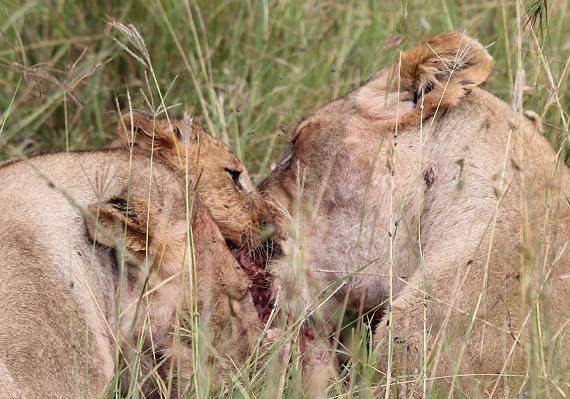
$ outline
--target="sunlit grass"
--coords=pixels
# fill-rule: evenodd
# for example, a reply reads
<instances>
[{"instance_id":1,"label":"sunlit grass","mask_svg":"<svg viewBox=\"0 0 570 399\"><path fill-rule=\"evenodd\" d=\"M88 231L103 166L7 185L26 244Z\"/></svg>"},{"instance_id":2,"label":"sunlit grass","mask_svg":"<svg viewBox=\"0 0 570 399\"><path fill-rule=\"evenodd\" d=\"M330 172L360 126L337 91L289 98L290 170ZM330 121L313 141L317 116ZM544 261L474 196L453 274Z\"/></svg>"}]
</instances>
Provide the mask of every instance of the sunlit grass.
<instances>
[{"instance_id":1,"label":"sunlit grass","mask_svg":"<svg viewBox=\"0 0 570 399\"><path fill-rule=\"evenodd\" d=\"M533 109L544 118L545 135L568 161L570 45L570 3L566 0L523 4L505 0L468 2L452 1L344 1L269 2L221 1L78 2L3 1L0 8L0 76L2 121L0 131L0 161L21 153L29 154L99 147L113 137L119 112L133 108L173 115L189 110L210 133L225 140L258 179L267 174L288 140L288 133L299 120L359 84L384 65L393 63L399 51L429 36L448 30L465 31L487 46L497 65L487 88L510 104L518 91L523 93L523 109ZM301 380L302 355L296 345L300 319L308 314L304 304L287 304L297 312L298 320L276 320L282 334L272 345L262 341L245 364L230 366L224 387L209 385L207 371L200 375L207 349L200 320L189 319L193 331L179 331L192 336L195 347L198 389L187 394L191 397L215 396L289 398L303 397L308 389ZM386 380L379 379L368 318L355 315L351 322L340 322L331 342L343 360L326 390L321 391L323 397L376 397L384 392ZM108 25L107 16L135 26L144 41L146 54L128 52L115 41L125 39ZM126 397L136 397L140 383L150 377L136 374ZM409 383L404 376L395 376L392 392ZM515 81L522 68L526 73L525 82ZM428 391L428 395L447 397L447 392ZM539 365L540 373L547 376L551 371ZM120 373L111 386L118 390ZM163 381L166 393L171 382Z\"/></svg>"}]
</instances>

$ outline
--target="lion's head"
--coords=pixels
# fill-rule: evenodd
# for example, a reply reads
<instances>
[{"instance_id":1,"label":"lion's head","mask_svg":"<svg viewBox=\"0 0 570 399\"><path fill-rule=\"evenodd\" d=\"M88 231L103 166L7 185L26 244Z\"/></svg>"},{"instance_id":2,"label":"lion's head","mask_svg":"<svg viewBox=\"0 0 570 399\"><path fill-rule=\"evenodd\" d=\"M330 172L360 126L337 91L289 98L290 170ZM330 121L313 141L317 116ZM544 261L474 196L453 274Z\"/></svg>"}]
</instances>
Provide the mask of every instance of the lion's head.
<instances>
[{"instance_id":1,"label":"lion's head","mask_svg":"<svg viewBox=\"0 0 570 399\"><path fill-rule=\"evenodd\" d=\"M197 193L219 227L225 239L237 247L250 246L258 243L263 226L268 223L264 201L254 185L244 165L222 141L206 133L204 129L189 118L155 118L139 113L125 113L118 125L118 135L112 146L119 146L129 144L138 146L148 153L164 161L182 174L188 171L190 181L194 181Z\"/></svg>"},{"instance_id":2,"label":"lion's head","mask_svg":"<svg viewBox=\"0 0 570 399\"><path fill-rule=\"evenodd\" d=\"M268 204L277 204L271 210L279 235L274 241L280 253L297 253L296 243L302 243L302 256L299 267L291 267L290 259L274 259L270 269L289 298L302 298L301 302L306 303L312 298L316 304L325 290L350 278L353 283L340 286L336 294L338 298L350 295L348 307L359 308L360 300L368 310L381 303L383 278L374 276L376 287L365 290L369 281L355 282L359 276L365 279L366 273L351 273L355 265L378 265L386 260L385 238L389 235L390 213L395 203L413 208L418 201L406 199L418 191L411 184L419 177L417 156L422 152L421 132L442 130L438 123L453 109L458 109L465 98L489 77L494 62L483 46L475 40L458 33L445 33L401 53L394 63L379 71L360 87L344 96L331 102L297 125L285 155L268 177L261 183L260 189ZM339 302L329 301L319 309L328 316L336 313ZM429 182L430 176L427 170L425 179ZM406 242L402 237L405 233L400 232L399 239ZM453 116L458 124L461 117ZM389 196L396 191L395 199Z\"/></svg>"},{"instance_id":3,"label":"lion's head","mask_svg":"<svg viewBox=\"0 0 570 399\"><path fill-rule=\"evenodd\" d=\"M328 189L324 189L332 175L341 174L347 188L365 186L365 182L350 182L362 173L350 173L364 170L370 165L358 164L359 154L374 147L377 137L386 137L419 125L423 121L442 115L450 108L454 106L473 89L486 81L493 67L493 59L479 42L460 33L452 32L436 36L402 53L395 63L379 71L360 87L347 95L330 103L297 125L292 134L292 139L285 155L275 169L260 186L269 203L279 203L279 209L274 209L277 220L284 213L290 212L298 191L299 181L304 185L303 193L315 198L315 207Z\"/></svg>"}]
</instances>

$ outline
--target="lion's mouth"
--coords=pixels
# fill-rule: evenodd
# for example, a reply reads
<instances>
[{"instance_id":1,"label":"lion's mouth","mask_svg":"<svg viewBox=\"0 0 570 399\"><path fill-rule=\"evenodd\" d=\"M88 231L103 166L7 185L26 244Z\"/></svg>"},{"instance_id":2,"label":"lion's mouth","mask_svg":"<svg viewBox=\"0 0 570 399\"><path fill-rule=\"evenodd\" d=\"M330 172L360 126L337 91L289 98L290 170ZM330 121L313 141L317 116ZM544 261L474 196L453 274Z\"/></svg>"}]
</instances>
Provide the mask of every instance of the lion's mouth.
<instances>
[{"instance_id":1,"label":"lion's mouth","mask_svg":"<svg viewBox=\"0 0 570 399\"><path fill-rule=\"evenodd\" d=\"M269 263L273 257L278 256L278 251L274 247L272 240L268 240L259 247L254 249L243 247L239 248L229 241L228 244L241 267L248 276L251 282L250 290L255 307L259 318L262 323L266 324L269 320L274 304L272 293L272 277L267 268Z\"/></svg>"},{"instance_id":2,"label":"lion's mouth","mask_svg":"<svg viewBox=\"0 0 570 399\"><path fill-rule=\"evenodd\" d=\"M228 244L236 259L251 281L250 290L252 297L260 322L264 325L268 324L275 305L273 295L272 297L273 277L268 270L268 265L271 260L282 256L282 251L278 241L269 240L254 250L248 249L243 247L239 248L230 242ZM309 323L303 323L300 333L299 342L301 350L304 355L303 363L305 367L314 368L323 366L330 352L331 346L329 340L321 341L316 339L315 333Z\"/></svg>"}]
</instances>

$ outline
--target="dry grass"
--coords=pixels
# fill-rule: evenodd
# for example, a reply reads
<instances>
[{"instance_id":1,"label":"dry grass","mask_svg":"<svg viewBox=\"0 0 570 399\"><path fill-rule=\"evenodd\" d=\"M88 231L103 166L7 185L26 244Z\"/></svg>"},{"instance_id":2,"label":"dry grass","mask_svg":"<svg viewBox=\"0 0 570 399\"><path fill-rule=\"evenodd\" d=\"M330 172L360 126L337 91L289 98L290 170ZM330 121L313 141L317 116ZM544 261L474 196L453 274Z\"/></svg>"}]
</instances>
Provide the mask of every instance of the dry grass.
<instances>
[{"instance_id":1,"label":"dry grass","mask_svg":"<svg viewBox=\"0 0 570 399\"><path fill-rule=\"evenodd\" d=\"M467 2L444 0L427 3L419 1L311 1L303 2L231 1L223 4L210 1L89 2L85 1L2 1L0 23L0 104L3 111L0 124L0 161L21 153L27 154L99 147L112 138L119 111L132 108L180 114L189 109L211 133L227 142L257 178L266 175L287 141L287 131L303 117L345 92L397 57L399 50L436 33L449 30L466 31L487 46L496 62L495 71L488 85L489 90L506 101L538 112L544 119L545 133L564 159L569 161L570 73L570 4L569 0L520 2L504 0ZM299 333L299 323L292 323L262 361L255 352L248 363L235 369L224 392L213 392L205 382L188 396L277 397L301 397L306 394L301 383L299 353L293 346L290 353L292 367L284 368L280 362L281 348ZM335 348L349 360L328 389L329 397L376 397L382 386L377 385L370 327L361 317L336 331L347 338ZM108 15L137 27L140 37L115 25L106 23ZM196 354L208 349L199 346L199 331L193 331ZM133 385L128 396L136 396L137 387ZM427 392L439 398L447 393ZM406 381L390 381L396 386ZM563 387L561 398L570 388Z\"/></svg>"}]
</instances>

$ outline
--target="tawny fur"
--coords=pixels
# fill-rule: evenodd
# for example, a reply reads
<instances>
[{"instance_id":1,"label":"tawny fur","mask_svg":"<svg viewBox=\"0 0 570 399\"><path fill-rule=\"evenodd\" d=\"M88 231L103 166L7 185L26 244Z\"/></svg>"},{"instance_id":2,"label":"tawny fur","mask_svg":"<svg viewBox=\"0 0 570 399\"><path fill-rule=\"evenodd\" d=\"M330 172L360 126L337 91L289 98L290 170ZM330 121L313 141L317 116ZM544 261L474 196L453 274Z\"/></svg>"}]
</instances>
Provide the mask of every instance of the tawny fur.
<instances>
[{"instance_id":1,"label":"tawny fur","mask_svg":"<svg viewBox=\"0 0 570 399\"><path fill-rule=\"evenodd\" d=\"M356 105L360 111L372 117L396 124L401 128L417 124L418 119L433 116L439 109L443 110L456 105L467 94L474 88L486 82L492 71L493 61L485 48L476 40L451 31L429 39L403 53L396 64L379 72L371 78L369 82L354 93Z\"/></svg>"},{"instance_id":2,"label":"tawny fur","mask_svg":"<svg viewBox=\"0 0 570 399\"><path fill-rule=\"evenodd\" d=\"M117 146L133 144L169 164L182 174L188 169L190 177L195 183L198 194L216 222L225 238L239 246L246 245L253 247L259 242L260 231L267 220L265 203L253 184L244 165L229 149L222 141L206 133L202 127L187 118L163 118L157 119L138 113L125 113L117 128L117 138L112 145ZM233 181L231 173L237 173L239 177L239 186Z\"/></svg>"},{"instance_id":3,"label":"tawny fur","mask_svg":"<svg viewBox=\"0 0 570 399\"><path fill-rule=\"evenodd\" d=\"M155 159L151 169L150 160L145 153L130 156L126 149L115 149L102 151L45 155L0 166L0 220L3 227L0 237L0 385L11 386L10 395L16 397L21 393L25 398L70 397L97 397L105 390L117 367L115 352L116 344L127 363L133 360L137 339L144 333L141 364L143 375L165 359L158 373L164 378L169 374L171 363L181 391L191 375L192 353L187 340L174 341L177 309L187 315L191 296L190 283L190 249L186 244L187 220L191 220L196 262L198 310L214 356L241 361L250 351L257 338L259 323L249 292L249 281L226 246L223 237L204 206L195 200L193 217L187 217L184 198L185 189L178 175ZM122 251L131 252L121 270ZM98 229L93 220L97 215L104 229ZM148 275L146 291L153 293L140 297ZM125 219L125 207L129 202L129 218ZM142 323L147 315L150 325ZM117 309L123 315L116 319ZM151 383L144 388L154 389Z\"/></svg>"},{"instance_id":4,"label":"tawny fur","mask_svg":"<svg viewBox=\"0 0 570 399\"><path fill-rule=\"evenodd\" d=\"M381 316L374 338L379 350L379 370L387 372L388 338L391 331L394 364L391 372L394 378L420 381L399 386L402 396L421 395L424 376L447 391L453 381L456 390L475 395L504 394L509 387L509 396L515 396L529 373L539 373L536 359L525 353L539 334L531 316L540 315L544 362L560 375L548 375L559 385L545 384L551 392L568 389L570 353L570 280L562 278L569 273L570 256L566 246L570 238L570 172L538 130L539 120L510 111L511 107L477 86L488 78L493 61L478 42L455 32L436 37L402 54L400 62L379 72L364 86L326 106L298 126L285 158L260 186L284 232L293 220L301 223L285 247L290 256L272 265L285 298L318 307L326 323L332 321L346 302L348 309L358 312L378 309ZM421 369L424 349L430 360L425 371ZM326 304L320 302L338 286L339 290ZM476 309L473 328L468 335L468 326ZM394 297L390 315L389 300L390 286ZM464 377L437 378L457 374Z\"/></svg>"}]
</instances>

